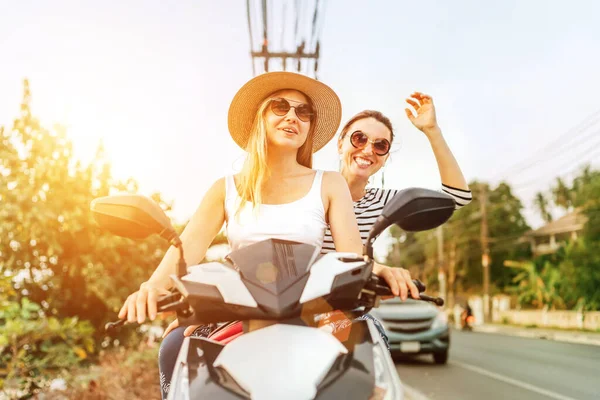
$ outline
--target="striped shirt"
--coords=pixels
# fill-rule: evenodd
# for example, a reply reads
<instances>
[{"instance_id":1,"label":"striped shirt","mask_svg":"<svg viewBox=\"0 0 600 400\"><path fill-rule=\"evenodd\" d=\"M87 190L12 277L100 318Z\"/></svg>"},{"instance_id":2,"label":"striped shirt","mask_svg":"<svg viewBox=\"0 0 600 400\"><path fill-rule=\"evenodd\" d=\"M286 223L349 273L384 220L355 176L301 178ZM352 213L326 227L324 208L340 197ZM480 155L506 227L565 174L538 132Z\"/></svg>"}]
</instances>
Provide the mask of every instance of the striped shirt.
<instances>
[{"instance_id":1,"label":"striped shirt","mask_svg":"<svg viewBox=\"0 0 600 400\"><path fill-rule=\"evenodd\" d=\"M394 196L399 191L395 189L368 188L364 197L354 203L354 210L363 244L365 244L370 230L376 220L380 215L384 207ZM442 184L441 191L451 196L455 200L456 206L456 210L470 203L472 199L472 194L470 190L464 190L455 188ZM322 248L321 253L326 253L336 251L329 227L327 227Z\"/></svg>"}]
</instances>

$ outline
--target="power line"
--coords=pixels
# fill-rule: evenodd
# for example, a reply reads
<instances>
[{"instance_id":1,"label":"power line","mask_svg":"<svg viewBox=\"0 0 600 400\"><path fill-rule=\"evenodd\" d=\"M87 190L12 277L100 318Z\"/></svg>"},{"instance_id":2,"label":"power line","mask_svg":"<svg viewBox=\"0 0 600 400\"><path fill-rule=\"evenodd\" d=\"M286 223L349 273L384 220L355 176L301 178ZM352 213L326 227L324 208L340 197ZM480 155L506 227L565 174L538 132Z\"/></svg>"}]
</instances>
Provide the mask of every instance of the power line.
<instances>
[{"instance_id":1,"label":"power line","mask_svg":"<svg viewBox=\"0 0 600 400\"><path fill-rule=\"evenodd\" d=\"M282 50L284 47L286 27L288 25L284 25L284 27L281 31L280 46ZM288 4L289 3L285 2L282 7L281 18L282 21L286 19L286 13ZM285 70L286 69L285 60L284 58L283 63L283 70Z\"/></svg>"},{"instance_id":2,"label":"power line","mask_svg":"<svg viewBox=\"0 0 600 400\"><path fill-rule=\"evenodd\" d=\"M299 28L300 8L300 0L295 0L295 16L294 43L297 47L299 44Z\"/></svg>"},{"instance_id":3,"label":"power line","mask_svg":"<svg viewBox=\"0 0 600 400\"><path fill-rule=\"evenodd\" d=\"M268 43L268 21L267 4L267 0L262 0L262 14L263 32L263 45L265 44L264 43Z\"/></svg>"},{"instance_id":4,"label":"power line","mask_svg":"<svg viewBox=\"0 0 600 400\"><path fill-rule=\"evenodd\" d=\"M567 163L562 163L552 178L544 180L543 179L548 177L548 173L546 173L533 179L520 183L512 184L511 187L516 190L530 189L538 187L541 182L549 183L551 181L561 176L566 176L582 169L584 165L591 163L592 160L597 160L600 155L600 141L578 153L574 158L569 159ZM569 170L565 173L560 174L558 171L563 170L570 165L574 165L572 164L577 163L576 167ZM600 131L596 132L600 134ZM578 161L583 160L585 161Z\"/></svg>"},{"instance_id":5,"label":"power line","mask_svg":"<svg viewBox=\"0 0 600 400\"><path fill-rule=\"evenodd\" d=\"M523 160L510 168L502 175L506 175L513 170L518 170L519 173L523 168L527 167L536 156L541 156L542 160L547 156L549 151L553 155L552 148L557 148L561 141L567 138L566 143L577 137L588 128L592 125L599 121L594 118L600 114L600 109L587 117L577 125L566 132L533 154L533 156Z\"/></svg>"},{"instance_id":6,"label":"power line","mask_svg":"<svg viewBox=\"0 0 600 400\"><path fill-rule=\"evenodd\" d=\"M557 147L554 152L550 152L546 154L546 158L534 160L530 163L524 166L519 169L519 174L522 174L524 171L541 163L545 163L550 161L554 161L553 156L560 153L556 158L564 157L562 156L567 155L569 150L575 148L583 143L587 140L597 136L600 132L600 130L595 131L591 131L588 135L580 136L578 140L565 147ZM591 145L593 146L600 145L600 141Z\"/></svg>"},{"instance_id":7,"label":"power line","mask_svg":"<svg viewBox=\"0 0 600 400\"><path fill-rule=\"evenodd\" d=\"M316 24L318 12L318 8L319 0L316 0L315 8L314 10L312 22L312 29L311 38L312 40L315 36L316 32Z\"/></svg>"},{"instance_id":8,"label":"power line","mask_svg":"<svg viewBox=\"0 0 600 400\"><path fill-rule=\"evenodd\" d=\"M320 53L320 38L322 34L324 23L324 17L323 17L325 13L324 10L326 6L326 2L322 2L321 11L320 9L321 16L316 33L316 41L314 49L314 51L318 56ZM315 75L315 79L317 77L317 73L319 66L319 57L317 57L314 61L314 65L313 67Z\"/></svg>"},{"instance_id":9,"label":"power line","mask_svg":"<svg viewBox=\"0 0 600 400\"><path fill-rule=\"evenodd\" d=\"M502 173L497 174L491 179L497 179L508 176L514 171L520 172L522 168L528 165L534 157L541 155L542 157L547 154L549 150L556 146L566 139L566 144L567 143L576 137L598 121L596 117L600 116L600 109L585 117L581 122L558 137L536 152L530 157L510 167Z\"/></svg>"},{"instance_id":10,"label":"power line","mask_svg":"<svg viewBox=\"0 0 600 400\"><path fill-rule=\"evenodd\" d=\"M250 45L250 49L252 50L254 46L253 36L252 31L252 25L250 9L250 0L247 0L247 16L248 26ZM252 61L252 68L253 76L256 75L254 61Z\"/></svg>"},{"instance_id":11,"label":"power line","mask_svg":"<svg viewBox=\"0 0 600 400\"><path fill-rule=\"evenodd\" d=\"M313 15L312 24L312 30L310 38L310 50L314 53L316 52L317 46L319 39L317 36L317 18L319 7L319 0L316 0L315 5L315 11ZM313 69L316 73L317 59L312 60L312 65ZM307 69L310 70L310 65L307 65Z\"/></svg>"},{"instance_id":12,"label":"power line","mask_svg":"<svg viewBox=\"0 0 600 400\"><path fill-rule=\"evenodd\" d=\"M250 51L253 52L261 49L264 42L264 38L262 14L262 10L260 1L252 0L247 0L247 14L248 18L250 41L251 39ZM252 58L252 63L253 75L257 75L256 66L256 59Z\"/></svg>"}]
</instances>

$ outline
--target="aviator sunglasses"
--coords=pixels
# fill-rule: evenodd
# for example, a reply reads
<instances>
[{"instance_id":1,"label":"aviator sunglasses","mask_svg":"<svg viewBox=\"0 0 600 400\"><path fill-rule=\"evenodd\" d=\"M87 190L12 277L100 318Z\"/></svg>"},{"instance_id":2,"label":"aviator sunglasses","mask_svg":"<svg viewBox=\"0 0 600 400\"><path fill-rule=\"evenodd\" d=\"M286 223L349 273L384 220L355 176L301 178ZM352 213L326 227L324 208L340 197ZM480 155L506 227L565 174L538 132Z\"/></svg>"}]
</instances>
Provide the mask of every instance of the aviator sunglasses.
<instances>
[{"instance_id":1,"label":"aviator sunglasses","mask_svg":"<svg viewBox=\"0 0 600 400\"><path fill-rule=\"evenodd\" d=\"M283 116L287 114L291 108L294 108L295 112L297 116L301 121L308 122L312 120L314 116L314 112L311 104L301 103L293 107L288 100L284 98L275 98L270 100L270 105L271 111L278 116Z\"/></svg>"},{"instance_id":2,"label":"aviator sunglasses","mask_svg":"<svg viewBox=\"0 0 600 400\"><path fill-rule=\"evenodd\" d=\"M368 136L364 132L360 131L354 131L350 136L350 141L353 146L358 149L362 149L366 147L369 142L372 144L373 151L376 155L380 156L384 156L389 153L391 145L387 139L381 138L373 140L370 140Z\"/></svg>"}]
</instances>

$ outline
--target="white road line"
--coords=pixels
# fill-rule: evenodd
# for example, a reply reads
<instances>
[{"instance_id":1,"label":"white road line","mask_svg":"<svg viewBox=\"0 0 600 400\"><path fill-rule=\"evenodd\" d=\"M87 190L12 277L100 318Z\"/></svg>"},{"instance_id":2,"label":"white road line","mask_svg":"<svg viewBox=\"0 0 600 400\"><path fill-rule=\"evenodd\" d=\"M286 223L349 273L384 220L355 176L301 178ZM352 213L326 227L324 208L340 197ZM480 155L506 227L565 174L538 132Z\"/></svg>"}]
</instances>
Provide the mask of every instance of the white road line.
<instances>
[{"instance_id":1,"label":"white road line","mask_svg":"<svg viewBox=\"0 0 600 400\"><path fill-rule=\"evenodd\" d=\"M449 364L455 365L472 371L498 380L511 384L515 386L523 388L554 399L561 400L576 400L576 399L553 392L533 385L510 378L484 369L479 367L464 363L455 361L450 361Z\"/></svg>"}]
</instances>

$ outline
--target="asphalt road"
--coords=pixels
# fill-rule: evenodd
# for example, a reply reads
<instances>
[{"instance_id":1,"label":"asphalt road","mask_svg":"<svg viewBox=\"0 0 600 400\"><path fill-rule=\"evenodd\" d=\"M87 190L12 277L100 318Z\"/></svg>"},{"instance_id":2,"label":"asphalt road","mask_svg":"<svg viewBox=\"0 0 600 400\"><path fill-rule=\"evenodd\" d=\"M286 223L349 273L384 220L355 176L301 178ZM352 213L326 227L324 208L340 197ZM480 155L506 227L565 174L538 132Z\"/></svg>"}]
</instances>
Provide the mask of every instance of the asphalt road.
<instances>
[{"instance_id":1,"label":"asphalt road","mask_svg":"<svg viewBox=\"0 0 600 400\"><path fill-rule=\"evenodd\" d=\"M600 399L600 346L565 343L540 339L533 339L483 333L452 331L450 357L447 365L439 366L433 363L431 356L422 356L397 361L397 370L404 384L433 400L442 399L483 399L487 400L504 399L525 399L529 400L548 399L566 400L577 399Z\"/></svg>"}]
</instances>

